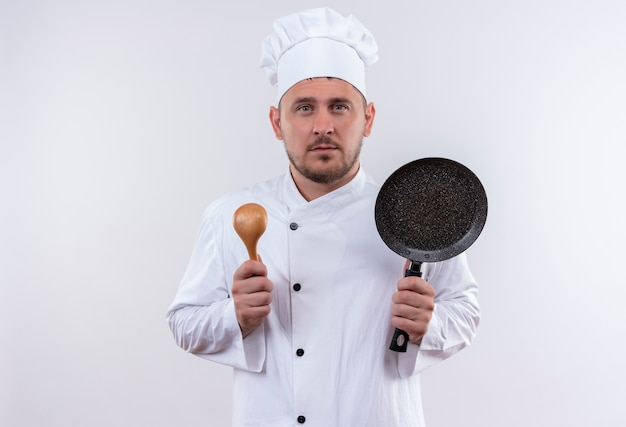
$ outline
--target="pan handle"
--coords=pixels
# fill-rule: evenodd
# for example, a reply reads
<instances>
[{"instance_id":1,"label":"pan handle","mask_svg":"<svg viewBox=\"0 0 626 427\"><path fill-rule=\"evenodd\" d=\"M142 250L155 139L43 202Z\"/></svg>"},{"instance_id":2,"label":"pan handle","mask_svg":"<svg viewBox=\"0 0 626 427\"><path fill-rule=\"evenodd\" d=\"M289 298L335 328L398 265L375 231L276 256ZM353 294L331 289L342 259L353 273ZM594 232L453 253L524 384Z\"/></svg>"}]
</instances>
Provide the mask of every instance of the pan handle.
<instances>
[{"instance_id":1,"label":"pan handle","mask_svg":"<svg viewBox=\"0 0 626 427\"><path fill-rule=\"evenodd\" d=\"M404 331L400 329L396 328L389 349L393 351L400 352L406 352L409 340L408 334ZM415 276L422 277L421 266L422 263L417 261L412 261L410 260L408 268L405 271L405 277L411 276Z\"/></svg>"}]
</instances>

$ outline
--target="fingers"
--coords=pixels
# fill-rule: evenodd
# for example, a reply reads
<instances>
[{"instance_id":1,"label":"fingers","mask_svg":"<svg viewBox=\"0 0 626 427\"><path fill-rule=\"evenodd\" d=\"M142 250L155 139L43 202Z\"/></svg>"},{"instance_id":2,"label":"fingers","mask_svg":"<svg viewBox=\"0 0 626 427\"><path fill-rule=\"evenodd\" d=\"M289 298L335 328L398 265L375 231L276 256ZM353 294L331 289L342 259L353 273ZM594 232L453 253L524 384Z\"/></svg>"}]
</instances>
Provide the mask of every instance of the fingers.
<instances>
[{"instance_id":1,"label":"fingers","mask_svg":"<svg viewBox=\"0 0 626 427\"><path fill-rule=\"evenodd\" d=\"M398 291L407 290L417 292L421 294L434 296L435 292L434 288L427 282L423 278L416 276L408 276L403 278L399 281L397 285Z\"/></svg>"},{"instance_id":2,"label":"fingers","mask_svg":"<svg viewBox=\"0 0 626 427\"><path fill-rule=\"evenodd\" d=\"M407 322L423 323L428 324L432 316L433 310L418 308L406 305L394 304L391 310L392 318L392 322L396 322L395 326L404 329L397 324L406 324Z\"/></svg>"},{"instance_id":3,"label":"fingers","mask_svg":"<svg viewBox=\"0 0 626 427\"><path fill-rule=\"evenodd\" d=\"M250 276L243 279L234 279L233 283L232 290L233 295L244 294L249 294L257 292L264 292L262 291L271 292L273 289L273 285L271 281L265 276Z\"/></svg>"},{"instance_id":4,"label":"fingers","mask_svg":"<svg viewBox=\"0 0 626 427\"><path fill-rule=\"evenodd\" d=\"M430 284L423 279L415 276L409 276L400 280L397 285L398 291L393 294L392 299L393 303L397 305L404 305L415 308L419 308L432 311L434 308L434 302L435 290Z\"/></svg>"},{"instance_id":5,"label":"fingers","mask_svg":"<svg viewBox=\"0 0 626 427\"><path fill-rule=\"evenodd\" d=\"M248 260L243 263L234 273L234 281L246 279L252 276L267 276L267 268L262 262L258 261Z\"/></svg>"},{"instance_id":6,"label":"fingers","mask_svg":"<svg viewBox=\"0 0 626 427\"><path fill-rule=\"evenodd\" d=\"M235 299L253 306L266 305L271 302L271 292L273 289L273 284L267 277L267 270L265 265L257 261L246 261L234 272L233 281L232 292Z\"/></svg>"},{"instance_id":7,"label":"fingers","mask_svg":"<svg viewBox=\"0 0 626 427\"><path fill-rule=\"evenodd\" d=\"M256 307L269 306L272 300L272 294L273 286L272 282L265 278L261 277L255 277L246 281L233 284L233 295L236 306L242 307Z\"/></svg>"}]
</instances>

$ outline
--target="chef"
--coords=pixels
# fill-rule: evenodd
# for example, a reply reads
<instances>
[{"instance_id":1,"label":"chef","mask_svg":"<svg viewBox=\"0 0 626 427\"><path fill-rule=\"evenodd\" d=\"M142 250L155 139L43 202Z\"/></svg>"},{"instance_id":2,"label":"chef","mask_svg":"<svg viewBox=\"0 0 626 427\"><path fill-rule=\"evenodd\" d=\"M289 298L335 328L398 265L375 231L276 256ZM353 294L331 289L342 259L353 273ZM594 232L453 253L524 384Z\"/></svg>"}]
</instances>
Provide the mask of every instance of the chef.
<instances>
[{"instance_id":1,"label":"chef","mask_svg":"<svg viewBox=\"0 0 626 427\"><path fill-rule=\"evenodd\" d=\"M345 16L325 7L305 11L276 20L270 35L262 43L261 66L278 93L276 106L270 107L270 123L276 136L285 146L289 166L286 174L219 198L206 209L188 267L167 316L176 343L187 352L234 368L233 426L396 427L424 426L419 383L419 372L459 352L473 340L479 319L476 284L463 255L440 263L424 264L424 277L402 277L406 261L391 251L380 239L374 221L374 204L380 186L364 170L360 163L361 141L371 133L376 111L366 94L365 68L378 60L374 36L353 16ZM260 203L268 213L268 227L258 243L259 259L247 260L247 250L233 228L233 213L245 203ZM393 352L387 348L396 327L406 330L410 341L406 352Z\"/></svg>"}]
</instances>

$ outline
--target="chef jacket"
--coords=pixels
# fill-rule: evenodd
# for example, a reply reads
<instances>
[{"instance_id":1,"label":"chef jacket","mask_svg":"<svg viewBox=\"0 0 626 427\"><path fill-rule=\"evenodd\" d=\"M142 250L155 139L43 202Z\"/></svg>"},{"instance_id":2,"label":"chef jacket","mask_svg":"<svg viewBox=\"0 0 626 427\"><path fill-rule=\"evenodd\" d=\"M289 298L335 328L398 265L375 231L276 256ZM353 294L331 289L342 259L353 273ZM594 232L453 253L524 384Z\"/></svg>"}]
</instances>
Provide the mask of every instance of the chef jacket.
<instances>
[{"instance_id":1,"label":"chef jacket","mask_svg":"<svg viewBox=\"0 0 626 427\"><path fill-rule=\"evenodd\" d=\"M458 352L472 342L479 319L476 283L470 272L464 254L440 263L424 264L424 277L436 290L434 313L420 345L410 344L405 354L388 350L394 329L390 324L391 297L404 273L405 260L386 247L377 232L374 217L374 203L380 187L361 169L352 181L337 190L308 202L302 197L289 173L218 199L206 209L189 264L167 317L177 345L197 356L234 367L233 426L301 426L324 427L343 426L402 427L423 425L419 380L420 371ZM257 247L274 287L270 313L262 325L243 339L236 317L231 290L233 273L247 258L246 248L233 229L232 218L237 207L250 202L262 204L268 212L268 226Z\"/></svg>"}]
</instances>

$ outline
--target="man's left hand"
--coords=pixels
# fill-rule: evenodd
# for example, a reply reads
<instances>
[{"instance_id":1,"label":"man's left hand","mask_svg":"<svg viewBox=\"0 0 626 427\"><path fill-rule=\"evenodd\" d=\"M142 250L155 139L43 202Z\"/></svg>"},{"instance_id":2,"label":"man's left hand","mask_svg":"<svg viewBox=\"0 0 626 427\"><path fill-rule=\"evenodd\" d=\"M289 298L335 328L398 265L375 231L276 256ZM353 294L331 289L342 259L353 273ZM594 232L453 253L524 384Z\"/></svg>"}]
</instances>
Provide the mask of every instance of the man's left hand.
<instances>
[{"instance_id":1,"label":"man's left hand","mask_svg":"<svg viewBox=\"0 0 626 427\"><path fill-rule=\"evenodd\" d=\"M398 291L393 294L392 299L393 303L391 311L392 316L391 323L394 327L398 328L406 332L409 336L409 341L416 344L420 344L423 337L426 333L435 305L434 299L435 295L435 291L433 287L421 277L415 276L407 276L398 281L397 287Z\"/></svg>"}]
</instances>

